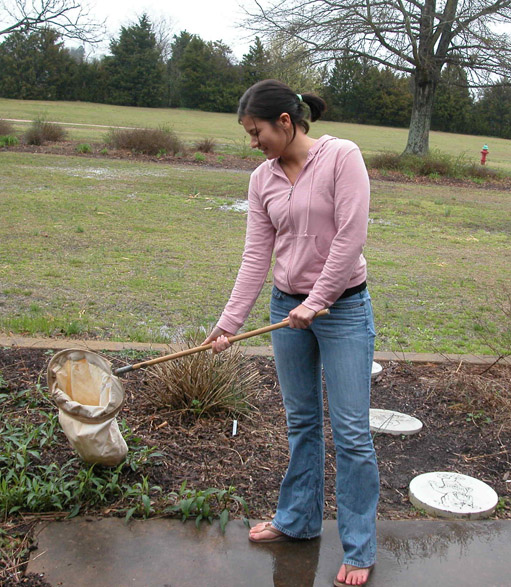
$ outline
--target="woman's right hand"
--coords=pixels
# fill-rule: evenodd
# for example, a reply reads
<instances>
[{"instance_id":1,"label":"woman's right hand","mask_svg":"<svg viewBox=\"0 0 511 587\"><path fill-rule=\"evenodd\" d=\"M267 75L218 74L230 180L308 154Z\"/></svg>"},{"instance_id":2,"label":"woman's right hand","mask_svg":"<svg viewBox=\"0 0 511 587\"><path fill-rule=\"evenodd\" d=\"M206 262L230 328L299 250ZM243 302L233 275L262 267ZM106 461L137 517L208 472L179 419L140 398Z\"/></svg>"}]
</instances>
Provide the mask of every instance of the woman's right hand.
<instances>
[{"instance_id":1,"label":"woman's right hand","mask_svg":"<svg viewBox=\"0 0 511 587\"><path fill-rule=\"evenodd\" d=\"M212 350L214 354L220 353L225 350L231 346L229 342L228 338L234 335L218 327L215 327L209 335L204 341L201 345L205 345L211 343L212 345Z\"/></svg>"}]
</instances>

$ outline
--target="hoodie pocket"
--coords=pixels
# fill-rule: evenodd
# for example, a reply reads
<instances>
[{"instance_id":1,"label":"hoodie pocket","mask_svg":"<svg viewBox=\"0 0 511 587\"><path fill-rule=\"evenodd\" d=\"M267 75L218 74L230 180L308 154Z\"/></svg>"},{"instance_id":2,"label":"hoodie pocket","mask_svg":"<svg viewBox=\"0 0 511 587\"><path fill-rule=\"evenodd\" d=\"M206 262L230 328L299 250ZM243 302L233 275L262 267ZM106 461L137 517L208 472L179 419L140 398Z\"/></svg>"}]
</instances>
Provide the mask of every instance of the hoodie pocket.
<instances>
[{"instance_id":1,"label":"hoodie pocket","mask_svg":"<svg viewBox=\"0 0 511 587\"><path fill-rule=\"evenodd\" d=\"M297 291L298 288L303 289L311 289L319 276L326 261L326 257L320 254L316 243L317 235L286 235L280 237L276 243L275 254L276 261L274 271L276 279L288 284L292 291Z\"/></svg>"}]
</instances>

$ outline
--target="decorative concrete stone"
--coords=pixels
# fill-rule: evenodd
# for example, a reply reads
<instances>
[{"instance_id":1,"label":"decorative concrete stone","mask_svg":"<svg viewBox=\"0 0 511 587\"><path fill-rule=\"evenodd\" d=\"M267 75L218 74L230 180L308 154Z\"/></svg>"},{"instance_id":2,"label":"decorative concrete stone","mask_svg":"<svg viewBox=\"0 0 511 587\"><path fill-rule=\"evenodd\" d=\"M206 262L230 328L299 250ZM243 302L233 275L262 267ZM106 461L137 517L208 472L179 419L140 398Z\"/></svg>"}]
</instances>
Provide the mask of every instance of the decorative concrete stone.
<instances>
[{"instance_id":1,"label":"decorative concrete stone","mask_svg":"<svg viewBox=\"0 0 511 587\"><path fill-rule=\"evenodd\" d=\"M413 505L424 510L428 513L439 517L450 518L482 519L490 516L494 511L498 502L498 495L492 488L485 483L472 477L456 473L446 472L430 472L415 477L411 482L409 488L409 498Z\"/></svg>"},{"instance_id":2,"label":"decorative concrete stone","mask_svg":"<svg viewBox=\"0 0 511 587\"><path fill-rule=\"evenodd\" d=\"M372 366L372 370L371 377L374 378L378 376L383 370L382 366L378 363L373 361Z\"/></svg>"},{"instance_id":3,"label":"decorative concrete stone","mask_svg":"<svg viewBox=\"0 0 511 587\"><path fill-rule=\"evenodd\" d=\"M371 432L384 433L394 435L411 435L420 432L423 426L422 422L418 419L412 416L391 410L377 409L370 409L370 428Z\"/></svg>"}]
</instances>

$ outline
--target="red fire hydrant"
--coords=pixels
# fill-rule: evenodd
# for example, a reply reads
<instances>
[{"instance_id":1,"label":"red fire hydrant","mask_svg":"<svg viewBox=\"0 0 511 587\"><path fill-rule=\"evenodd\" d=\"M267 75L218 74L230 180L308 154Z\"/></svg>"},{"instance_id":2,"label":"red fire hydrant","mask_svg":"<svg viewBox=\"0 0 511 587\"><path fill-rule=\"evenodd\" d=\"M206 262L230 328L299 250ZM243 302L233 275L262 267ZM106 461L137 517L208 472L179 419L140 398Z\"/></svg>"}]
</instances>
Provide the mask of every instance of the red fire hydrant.
<instances>
[{"instance_id":1,"label":"red fire hydrant","mask_svg":"<svg viewBox=\"0 0 511 587\"><path fill-rule=\"evenodd\" d=\"M480 160L481 165L485 165L487 156L489 152L488 147L487 145L483 145L483 147L481 151L481 162Z\"/></svg>"}]
</instances>

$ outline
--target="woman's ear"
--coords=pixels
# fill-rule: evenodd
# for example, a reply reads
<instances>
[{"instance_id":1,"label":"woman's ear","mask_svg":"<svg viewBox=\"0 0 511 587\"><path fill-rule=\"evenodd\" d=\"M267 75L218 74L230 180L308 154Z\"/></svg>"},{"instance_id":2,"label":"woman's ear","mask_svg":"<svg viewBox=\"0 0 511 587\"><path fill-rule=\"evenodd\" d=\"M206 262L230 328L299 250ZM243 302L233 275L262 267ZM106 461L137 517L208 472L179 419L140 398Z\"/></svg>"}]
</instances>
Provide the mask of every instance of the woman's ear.
<instances>
[{"instance_id":1,"label":"woman's ear","mask_svg":"<svg viewBox=\"0 0 511 587\"><path fill-rule=\"evenodd\" d=\"M292 125L290 115L285 112L280 115L280 116L278 120L279 125L284 129L289 129Z\"/></svg>"}]
</instances>

